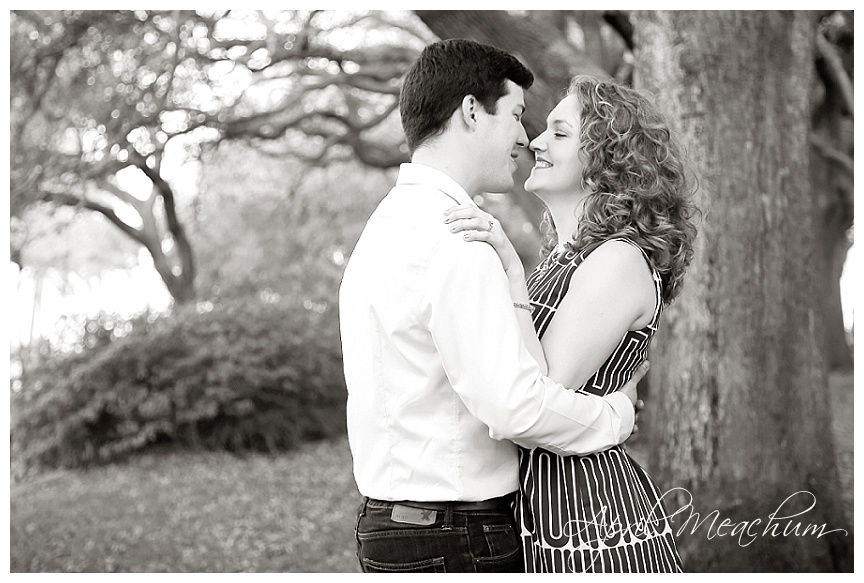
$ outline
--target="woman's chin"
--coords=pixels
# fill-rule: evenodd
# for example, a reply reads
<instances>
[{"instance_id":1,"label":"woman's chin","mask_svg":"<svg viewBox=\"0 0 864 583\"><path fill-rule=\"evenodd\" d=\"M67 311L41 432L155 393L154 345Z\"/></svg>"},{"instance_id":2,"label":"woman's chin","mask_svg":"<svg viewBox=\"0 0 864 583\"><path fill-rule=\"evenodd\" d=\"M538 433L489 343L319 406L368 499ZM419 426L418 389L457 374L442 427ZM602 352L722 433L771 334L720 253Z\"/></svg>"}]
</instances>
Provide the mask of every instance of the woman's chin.
<instances>
[{"instance_id":1,"label":"woman's chin","mask_svg":"<svg viewBox=\"0 0 864 583\"><path fill-rule=\"evenodd\" d=\"M525 191L529 192L542 201L545 202L544 192L542 188L542 184L535 180L530 177L524 182L524 187Z\"/></svg>"}]
</instances>

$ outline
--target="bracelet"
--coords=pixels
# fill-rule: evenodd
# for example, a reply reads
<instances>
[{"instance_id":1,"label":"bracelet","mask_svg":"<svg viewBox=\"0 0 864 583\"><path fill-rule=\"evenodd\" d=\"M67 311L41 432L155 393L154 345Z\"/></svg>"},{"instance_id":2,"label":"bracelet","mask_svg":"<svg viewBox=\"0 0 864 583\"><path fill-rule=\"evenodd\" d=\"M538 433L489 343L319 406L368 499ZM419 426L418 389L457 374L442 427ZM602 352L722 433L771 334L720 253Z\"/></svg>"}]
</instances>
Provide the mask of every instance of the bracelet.
<instances>
[{"instance_id":1,"label":"bracelet","mask_svg":"<svg viewBox=\"0 0 864 583\"><path fill-rule=\"evenodd\" d=\"M530 312L531 313L533 313L534 309L534 307L527 303L514 302L513 305L517 308L526 310Z\"/></svg>"}]
</instances>

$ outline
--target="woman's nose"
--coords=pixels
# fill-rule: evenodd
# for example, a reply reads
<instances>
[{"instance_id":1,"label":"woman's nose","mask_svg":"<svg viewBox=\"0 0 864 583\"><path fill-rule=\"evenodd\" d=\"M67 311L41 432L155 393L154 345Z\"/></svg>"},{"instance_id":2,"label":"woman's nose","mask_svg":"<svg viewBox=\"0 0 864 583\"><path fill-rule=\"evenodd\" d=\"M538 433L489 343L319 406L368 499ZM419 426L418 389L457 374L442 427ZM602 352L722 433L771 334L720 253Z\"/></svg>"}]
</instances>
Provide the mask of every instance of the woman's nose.
<instances>
[{"instance_id":1,"label":"woman's nose","mask_svg":"<svg viewBox=\"0 0 864 583\"><path fill-rule=\"evenodd\" d=\"M542 134L530 142L529 147L530 151L543 151L544 145L541 140Z\"/></svg>"}]
</instances>

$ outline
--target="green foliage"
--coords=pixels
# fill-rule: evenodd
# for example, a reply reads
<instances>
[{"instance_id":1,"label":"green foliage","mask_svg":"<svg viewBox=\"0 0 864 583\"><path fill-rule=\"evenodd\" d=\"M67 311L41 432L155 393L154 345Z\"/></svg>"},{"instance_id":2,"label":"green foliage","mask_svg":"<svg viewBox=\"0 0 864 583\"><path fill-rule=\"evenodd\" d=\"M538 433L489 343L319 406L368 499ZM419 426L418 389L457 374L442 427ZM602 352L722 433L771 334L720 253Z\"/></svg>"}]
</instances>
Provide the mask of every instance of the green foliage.
<instances>
[{"instance_id":1,"label":"green foliage","mask_svg":"<svg viewBox=\"0 0 864 583\"><path fill-rule=\"evenodd\" d=\"M225 449L231 451L285 451L304 441L344 433L345 390L335 310L308 309L282 300L245 298L214 305L208 302L179 310L106 345L50 361L23 375L21 388L12 394L11 423L13 474L18 477L48 467L72 467L113 460L156 443L169 442L184 446Z\"/></svg>"},{"instance_id":2,"label":"green foliage","mask_svg":"<svg viewBox=\"0 0 864 583\"><path fill-rule=\"evenodd\" d=\"M37 204L28 208L21 219L10 217L22 233L15 242L17 248L21 250L22 265L43 273L51 269L64 273L74 273L83 278L98 277L107 271L117 269L128 269L136 264L139 246L128 237L115 228L102 216L95 213L83 214L69 207L56 207L45 204Z\"/></svg>"},{"instance_id":3,"label":"green foliage","mask_svg":"<svg viewBox=\"0 0 864 583\"><path fill-rule=\"evenodd\" d=\"M189 237L196 250L197 270L197 288L203 297L233 297L259 293L277 294L283 297L301 297L320 304L334 305L343 268L370 214L392 186L396 172L371 169L355 162L332 163L325 168L315 168L293 161L265 155L241 142L222 144L206 156L202 165L195 216L189 222Z\"/></svg>"}]
</instances>

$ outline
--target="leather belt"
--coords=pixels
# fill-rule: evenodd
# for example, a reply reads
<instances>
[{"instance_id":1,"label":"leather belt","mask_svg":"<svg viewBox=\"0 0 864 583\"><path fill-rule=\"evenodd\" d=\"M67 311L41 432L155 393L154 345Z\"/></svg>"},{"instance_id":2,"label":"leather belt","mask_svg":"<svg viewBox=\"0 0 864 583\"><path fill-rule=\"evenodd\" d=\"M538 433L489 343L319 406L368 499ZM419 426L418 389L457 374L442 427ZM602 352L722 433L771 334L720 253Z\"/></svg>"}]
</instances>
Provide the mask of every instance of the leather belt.
<instances>
[{"instance_id":1,"label":"leather belt","mask_svg":"<svg viewBox=\"0 0 864 583\"><path fill-rule=\"evenodd\" d=\"M449 508L453 511L460 511L464 512L477 511L499 510L510 511L514 498L513 494L482 501L472 502L459 501L453 502L424 502L404 501L396 502L396 504L427 510L444 511Z\"/></svg>"}]
</instances>

